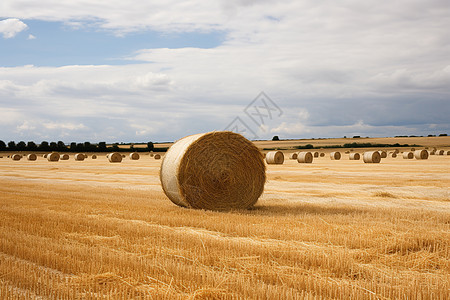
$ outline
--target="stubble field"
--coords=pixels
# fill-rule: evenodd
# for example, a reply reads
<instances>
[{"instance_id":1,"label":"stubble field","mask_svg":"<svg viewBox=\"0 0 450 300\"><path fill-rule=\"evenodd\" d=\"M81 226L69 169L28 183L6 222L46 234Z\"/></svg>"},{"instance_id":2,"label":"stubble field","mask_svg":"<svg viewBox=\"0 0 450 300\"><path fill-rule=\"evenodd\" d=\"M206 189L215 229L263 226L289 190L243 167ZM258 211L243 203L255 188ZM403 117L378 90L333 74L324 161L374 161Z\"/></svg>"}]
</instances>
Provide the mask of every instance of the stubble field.
<instances>
[{"instance_id":1,"label":"stubble field","mask_svg":"<svg viewBox=\"0 0 450 300\"><path fill-rule=\"evenodd\" d=\"M254 209L228 212L215 212L180 208L171 203L162 191L158 177L160 161L143 154L138 162L125 159L121 164L110 164L103 155L96 160L74 161L49 162L41 157L35 162L0 158L0 299L290 299L450 299L450 156L432 156L427 160L405 160L400 157L383 159L380 164L365 164L361 161L348 161L348 154L338 161L332 161L328 156L315 159L312 164L300 164L287 158L284 165L268 165L265 191Z\"/></svg>"}]
</instances>

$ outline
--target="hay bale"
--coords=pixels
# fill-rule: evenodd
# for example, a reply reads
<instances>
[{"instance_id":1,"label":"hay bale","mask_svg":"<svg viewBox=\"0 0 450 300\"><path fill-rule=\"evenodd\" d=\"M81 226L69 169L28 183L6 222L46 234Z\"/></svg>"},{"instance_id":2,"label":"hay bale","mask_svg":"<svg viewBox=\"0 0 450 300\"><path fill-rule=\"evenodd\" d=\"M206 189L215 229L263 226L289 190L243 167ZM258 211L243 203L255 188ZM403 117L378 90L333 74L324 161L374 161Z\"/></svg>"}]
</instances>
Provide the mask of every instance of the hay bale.
<instances>
[{"instance_id":1,"label":"hay bale","mask_svg":"<svg viewBox=\"0 0 450 300\"><path fill-rule=\"evenodd\" d=\"M315 158L319 157L319 151L318 153L317 151L313 153L313 157Z\"/></svg>"},{"instance_id":2,"label":"hay bale","mask_svg":"<svg viewBox=\"0 0 450 300\"><path fill-rule=\"evenodd\" d=\"M269 151L266 155L266 160L267 164L283 164L284 160L284 154L280 151Z\"/></svg>"},{"instance_id":3,"label":"hay bale","mask_svg":"<svg viewBox=\"0 0 450 300\"><path fill-rule=\"evenodd\" d=\"M109 161L109 162L114 163L120 163L122 160L122 155L116 152L112 152L114 153L109 153L107 156L107 157Z\"/></svg>"},{"instance_id":4,"label":"hay bale","mask_svg":"<svg viewBox=\"0 0 450 300\"><path fill-rule=\"evenodd\" d=\"M298 155L298 152L293 152L295 153L292 153L289 155L289 159L296 160Z\"/></svg>"},{"instance_id":5,"label":"hay bale","mask_svg":"<svg viewBox=\"0 0 450 300\"><path fill-rule=\"evenodd\" d=\"M310 152L299 152L297 158L298 163L312 163L313 159L313 154Z\"/></svg>"},{"instance_id":6,"label":"hay bale","mask_svg":"<svg viewBox=\"0 0 450 300\"><path fill-rule=\"evenodd\" d=\"M346 154L350 154L350 151L346 150L348 151L343 152Z\"/></svg>"},{"instance_id":7,"label":"hay bale","mask_svg":"<svg viewBox=\"0 0 450 300\"><path fill-rule=\"evenodd\" d=\"M263 191L266 178L263 155L255 145L240 135L229 131L220 131L193 135L182 138L172 145L165 155L161 165L160 178L164 192L172 202L180 206L216 210L222 210L252 207L257 201Z\"/></svg>"},{"instance_id":8,"label":"hay bale","mask_svg":"<svg viewBox=\"0 0 450 300\"><path fill-rule=\"evenodd\" d=\"M402 155L403 159L413 159L414 157L414 153L412 152L403 152Z\"/></svg>"},{"instance_id":9,"label":"hay bale","mask_svg":"<svg viewBox=\"0 0 450 300\"><path fill-rule=\"evenodd\" d=\"M60 156L60 160L69 160L69 155L67 154L61 154Z\"/></svg>"},{"instance_id":10,"label":"hay bale","mask_svg":"<svg viewBox=\"0 0 450 300\"><path fill-rule=\"evenodd\" d=\"M121 155L123 159L124 158L127 157L123 154Z\"/></svg>"},{"instance_id":11,"label":"hay bale","mask_svg":"<svg viewBox=\"0 0 450 300\"><path fill-rule=\"evenodd\" d=\"M331 152L330 155L331 160L340 160L341 157L341 153L338 151L334 151L336 152Z\"/></svg>"},{"instance_id":12,"label":"hay bale","mask_svg":"<svg viewBox=\"0 0 450 300\"><path fill-rule=\"evenodd\" d=\"M397 157L397 153L395 152L394 151L391 155L392 158L396 158Z\"/></svg>"},{"instance_id":13,"label":"hay bale","mask_svg":"<svg viewBox=\"0 0 450 300\"><path fill-rule=\"evenodd\" d=\"M428 159L429 155L427 150L416 150L414 153L414 157L419 160L423 160Z\"/></svg>"},{"instance_id":14,"label":"hay bale","mask_svg":"<svg viewBox=\"0 0 450 300\"><path fill-rule=\"evenodd\" d=\"M81 153L76 153L74 157L75 161L84 161L85 157L85 155Z\"/></svg>"},{"instance_id":15,"label":"hay bale","mask_svg":"<svg viewBox=\"0 0 450 300\"><path fill-rule=\"evenodd\" d=\"M378 151L380 154L381 158L387 158L387 152L383 150L384 151Z\"/></svg>"},{"instance_id":16,"label":"hay bale","mask_svg":"<svg viewBox=\"0 0 450 300\"><path fill-rule=\"evenodd\" d=\"M436 155L444 155L444 150L437 150L436 153Z\"/></svg>"},{"instance_id":17,"label":"hay bale","mask_svg":"<svg viewBox=\"0 0 450 300\"><path fill-rule=\"evenodd\" d=\"M37 159L37 155L33 153L27 155L27 160L30 161L36 161Z\"/></svg>"},{"instance_id":18,"label":"hay bale","mask_svg":"<svg viewBox=\"0 0 450 300\"><path fill-rule=\"evenodd\" d=\"M411 148L411 152L415 152L417 150L415 148Z\"/></svg>"},{"instance_id":19,"label":"hay bale","mask_svg":"<svg viewBox=\"0 0 450 300\"><path fill-rule=\"evenodd\" d=\"M97 154L96 156L95 154L90 157L93 159L97 159Z\"/></svg>"},{"instance_id":20,"label":"hay bale","mask_svg":"<svg viewBox=\"0 0 450 300\"><path fill-rule=\"evenodd\" d=\"M429 155L435 155L436 153L436 151L435 150L431 150L430 152L429 150Z\"/></svg>"},{"instance_id":21,"label":"hay bale","mask_svg":"<svg viewBox=\"0 0 450 300\"><path fill-rule=\"evenodd\" d=\"M368 152L364 152L363 155L363 159L364 163L380 163L381 159L381 154L377 151L370 151Z\"/></svg>"},{"instance_id":22,"label":"hay bale","mask_svg":"<svg viewBox=\"0 0 450 300\"><path fill-rule=\"evenodd\" d=\"M150 157L154 157L154 154L152 153L150 153Z\"/></svg>"},{"instance_id":23,"label":"hay bale","mask_svg":"<svg viewBox=\"0 0 450 300\"><path fill-rule=\"evenodd\" d=\"M47 153L43 155L43 158L47 158L48 154Z\"/></svg>"},{"instance_id":24,"label":"hay bale","mask_svg":"<svg viewBox=\"0 0 450 300\"><path fill-rule=\"evenodd\" d=\"M398 154L400 152L397 148L396 150L395 148L394 153Z\"/></svg>"},{"instance_id":25,"label":"hay bale","mask_svg":"<svg viewBox=\"0 0 450 300\"><path fill-rule=\"evenodd\" d=\"M49 162L55 162L59 161L60 155L58 153L54 152L47 154L47 157L46 157Z\"/></svg>"},{"instance_id":26,"label":"hay bale","mask_svg":"<svg viewBox=\"0 0 450 300\"><path fill-rule=\"evenodd\" d=\"M129 158L132 160L138 160L140 159L140 155L136 152L131 153L129 154Z\"/></svg>"},{"instance_id":27,"label":"hay bale","mask_svg":"<svg viewBox=\"0 0 450 300\"><path fill-rule=\"evenodd\" d=\"M12 160L14 161L18 161L22 159L22 155L18 154L13 154L11 157Z\"/></svg>"},{"instance_id":28,"label":"hay bale","mask_svg":"<svg viewBox=\"0 0 450 300\"><path fill-rule=\"evenodd\" d=\"M352 153L350 153L349 158L349 160L359 160L360 158L360 154L356 152Z\"/></svg>"},{"instance_id":29,"label":"hay bale","mask_svg":"<svg viewBox=\"0 0 450 300\"><path fill-rule=\"evenodd\" d=\"M155 154L154 157L155 160L157 160L161 159L161 155L159 154Z\"/></svg>"},{"instance_id":30,"label":"hay bale","mask_svg":"<svg viewBox=\"0 0 450 300\"><path fill-rule=\"evenodd\" d=\"M446 155L450 155L450 151L447 151Z\"/></svg>"},{"instance_id":31,"label":"hay bale","mask_svg":"<svg viewBox=\"0 0 450 300\"><path fill-rule=\"evenodd\" d=\"M324 157L325 155L325 153L320 153L320 157Z\"/></svg>"}]
</instances>

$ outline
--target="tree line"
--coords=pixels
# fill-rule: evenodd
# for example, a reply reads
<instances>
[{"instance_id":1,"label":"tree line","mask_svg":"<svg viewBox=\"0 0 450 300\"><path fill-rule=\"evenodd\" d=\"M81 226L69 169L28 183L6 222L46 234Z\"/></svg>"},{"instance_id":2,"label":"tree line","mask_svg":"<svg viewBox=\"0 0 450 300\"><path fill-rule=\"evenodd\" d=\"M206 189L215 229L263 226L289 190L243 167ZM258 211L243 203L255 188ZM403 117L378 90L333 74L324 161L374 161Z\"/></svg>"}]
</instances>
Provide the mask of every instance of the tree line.
<instances>
[{"instance_id":1,"label":"tree line","mask_svg":"<svg viewBox=\"0 0 450 300\"><path fill-rule=\"evenodd\" d=\"M131 151L142 152L146 152L150 151L157 152L163 152L168 149L164 147L156 148L152 142L148 142L145 147L134 148L133 144L128 147L119 147L118 142L111 145L107 145L106 142L92 143L88 142L80 143L73 142L68 145L61 141L55 142L42 141L39 145L32 141L27 142L21 141L16 144L13 140L6 144L4 141L0 140L0 151L33 151L56 152L127 152Z\"/></svg>"}]
</instances>

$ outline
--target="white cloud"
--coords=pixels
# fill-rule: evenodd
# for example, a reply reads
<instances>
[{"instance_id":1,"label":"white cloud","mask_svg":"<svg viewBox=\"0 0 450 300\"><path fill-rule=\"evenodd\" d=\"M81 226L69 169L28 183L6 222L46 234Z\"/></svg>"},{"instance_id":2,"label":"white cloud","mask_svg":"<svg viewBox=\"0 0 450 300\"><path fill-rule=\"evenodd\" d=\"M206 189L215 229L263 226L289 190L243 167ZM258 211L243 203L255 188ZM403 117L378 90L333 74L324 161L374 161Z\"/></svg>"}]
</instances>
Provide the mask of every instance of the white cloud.
<instances>
[{"instance_id":1,"label":"white cloud","mask_svg":"<svg viewBox=\"0 0 450 300\"><path fill-rule=\"evenodd\" d=\"M33 35L31 34L29 34L27 39L29 40L33 40L37 38Z\"/></svg>"},{"instance_id":2,"label":"white cloud","mask_svg":"<svg viewBox=\"0 0 450 300\"><path fill-rule=\"evenodd\" d=\"M57 130L55 129L61 130L59 129L68 130L75 130L86 129L86 126L83 124L65 123L51 122L47 122L42 124L45 129L50 130Z\"/></svg>"},{"instance_id":3,"label":"white cloud","mask_svg":"<svg viewBox=\"0 0 450 300\"><path fill-rule=\"evenodd\" d=\"M18 19L14 18L8 18L10 19L1 20L0 23L0 34L2 34L5 39L12 38L16 36L19 33L28 28L28 26L24 23Z\"/></svg>"}]
</instances>

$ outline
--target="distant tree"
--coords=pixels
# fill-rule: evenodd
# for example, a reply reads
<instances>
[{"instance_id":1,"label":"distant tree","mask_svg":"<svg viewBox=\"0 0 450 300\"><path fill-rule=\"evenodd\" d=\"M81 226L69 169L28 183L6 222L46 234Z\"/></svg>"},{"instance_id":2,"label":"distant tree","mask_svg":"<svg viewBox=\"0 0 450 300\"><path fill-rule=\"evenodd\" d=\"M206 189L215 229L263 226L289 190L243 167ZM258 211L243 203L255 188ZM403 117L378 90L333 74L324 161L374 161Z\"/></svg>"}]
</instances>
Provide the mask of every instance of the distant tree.
<instances>
[{"instance_id":1,"label":"distant tree","mask_svg":"<svg viewBox=\"0 0 450 300\"><path fill-rule=\"evenodd\" d=\"M90 142L86 141L85 143L84 141L84 151L90 152L88 151L94 151L95 149L95 148Z\"/></svg>"},{"instance_id":2,"label":"distant tree","mask_svg":"<svg viewBox=\"0 0 450 300\"><path fill-rule=\"evenodd\" d=\"M272 139L272 141L279 141L279 139L280 141L279 136L274 136Z\"/></svg>"},{"instance_id":3,"label":"distant tree","mask_svg":"<svg viewBox=\"0 0 450 300\"><path fill-rule=\"evenodd\" d=\"M154 146L153 142L149 142L148 141L147 146L148 151L153 151L154 150Z\"/></svg>"},{"instance_id":4,"label":"distant tree","mask_svg":"<svg viewBox=\"0 0 450 300\"><path fill-rule=\"evenodd\" d=\"M63 141L58 141L57 144L57 150L62 152L67 150L67 147Z\"/></svg>"},{"instance_id":5,"label":"distant tree","mask_svg":"<svg viewBox=\"0 0 450 300\"><path fill-rule=\"evenodd\" d=\"M346 137L348 136L344 136L344 139L348 138Z\"/></svg>"},{"instance_id":6,"label":"distant tree","mask_svg":"<svg viewBox=\"0 0 450 300\"><path fill-rule=\"evenodd\" d=\"M76 142L72 142L71 141L70 146L69 148L71 152L76 152L77 145Z\"/></svg>"},{"instance_id":7,"label":"distant tree","mask_svg":"<svg viewBox=\"0 0 450 300\"><path fill-rule=\"evenodd\" d=\"M15 150L17 149L16 145L14 141L10 141L9 143L8 141L8 150Z\"/></svg>"},{"instance_id":8,"label":"distant tree","mask_svg":"<svg viewBox=\"0 0 450 300\"><path fill-rule=\"evenodd\" d=\"M25 151L27 150L27 146L25 142L24 141L20 141L16 146L17 150L20 151Z\"/></svg>"},{"instance_id":9,"label":"distant tree","mask_svg":"<svg viewBox=\"0 0 450 300\"><path fill-rule=\"evenodd\" d=\"M27 143L27 150L30 151L34 151L38 149L37 145L34 143L36 142L30 141L28 142Z\"/></svg>"},{"instance_id":10,"label":"distant tree","mask_svg":"<svg viewBox=\"0 0 450 300\"><path fill-rule=\"evenodd\" d=\"M79 152L83 152L85 151L85 147L84 143L77 143L76 146L76 151Z\"/></svg>"},{"instance_id":11,"label":"distant tree","mask_svg":"<svg viewBox=\"0 0 450 300\"><path fill-rule=\"evenodd\" d=\"M114 143L112 146L113 150L117 151L119 148L118 144L119 145L118 143Z\"/></svg>"},{"instance_id":12,"label":"distant tree","mask_svg":"<svg viewBox=\"0 0 450 300\"><path fill-rule=\"evenodd\" d=\"M354 135L356 136L353 136L353 138L360 138L362 137L358 135Z\"/></svg>"},{"instance_id":13,"label":"distant tree","mask_svg":"<svg viewBox=\"0 0 450 300\"><path fill-rule=\"evenodd\" d=\"M6 146L7 147L5 142L1 140L0 141L0 151L5 150L6 150Z\"/></svg>"},{"instance_id":14,"label":"distant tree","mask_svg":"<svg viewBox=\"0 0 450 300\"><path fill-rule=\"evenodd\" d=\"M106 151L107 149L106 142L100 142L99 141L98 146L99 151Z\"/></svg>"},{"instance_id":15,"label":"distant tree","mask_svg":"<svg viewBox=\"0 0 450 300\"><path fill-rule=\"evenodd\" d=\"M436 135L429 134L428 137L435 137Z\"/></svg>"},{"instance_id":16,"label":"distant tree","mask_svg":"<svg viewBox=\"0 0 450 300\"><path fill-rule=\"evenodd\" d=\"M447 134L443 133L438 135L441 137L442 136L447 136Z\"/></svg>"},{"instance_id":17,"label":"distant tree","mask_svg":"<svg viewBox=\"0 0 450 300\"><path fill-rule=\"evenodd\" d=\"M53 151L58 151L58 146L56 142L50 142L50 150Z\"/></svg>"},{"instance_id":18,"label":"distant tree","mask_svg":"<svg viewBox=\"0 0 450 300\"><path fill-rule=\"evenodd\" d=\"M306 146L305 144L305 149L312 149L315 147L311 144L307 144Z\"/></svg>"},{"instance_id":19,"label":"distant tree","mask_svg":"<svg viewBox=\"0 0 450 300\"><path fill-rule=\"evenodd\" d=\"M49 151L50 149L49 143L46 141L42 141L38 147L39 150L44 151Z\"/></svg>"}]
</instances>

